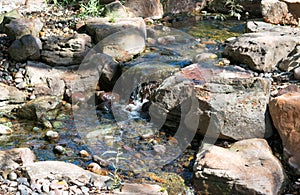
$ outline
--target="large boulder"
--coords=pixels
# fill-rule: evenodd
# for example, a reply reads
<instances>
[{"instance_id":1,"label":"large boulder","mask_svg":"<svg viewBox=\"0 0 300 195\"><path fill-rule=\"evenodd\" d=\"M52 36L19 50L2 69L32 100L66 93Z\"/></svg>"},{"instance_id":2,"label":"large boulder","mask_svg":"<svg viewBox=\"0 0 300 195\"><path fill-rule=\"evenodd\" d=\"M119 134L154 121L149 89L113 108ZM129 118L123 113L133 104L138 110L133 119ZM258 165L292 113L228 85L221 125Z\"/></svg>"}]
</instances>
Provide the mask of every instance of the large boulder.
<instances>
[{"instance_id":1,"label":"large boulder","mask_svg":"<svg viewBox=\"0 0 300 195\"><path fill-rule=\"evenodd\" d=\"M142 32L138 30L134 29L129 29L123 31L117 32L107 37L100 42L99 42L95 48L98 52L111 56L116 60L119 61L128 61L132 59L134 55L141 54L144 50L146 45L145 40L145 34Z\"/></svg>"},{"instance_id":2,"label":"large boulder","mask_svg":"<svg viewBox=\"0 0 300 195\"><path fill-rule=\"evenodd\" d=\"M15 40L12 44L8 49L8 54L9 52L10 57L17 61L36 60L38 60L40 57L40 51L42 48L42 44L40 40L40 39L37 38L29 34L30 35L25 35L23 36L19 39Z\"/></svg>"},{"instance_id":3,"label":"large boulder","mask_svg":"<svg viewBox=\"0 0 300 195\"><path fill-rule=\"evenodd\" d=\"M280 162L272 153L272 151L265 139L249 139L236 142L229 148L224 148L216 146L208 146L208 148L202 150L197 154L197 158L194 167L194 186L197 194L207 193L212 194L232 194L259 194L274 195L278 194L282 191L284 180L284 170Z\"/></svg>"},{"instance_id":4,"label":"large boulder","mask_svg":"<svg viewBox=\"0 0 300 195\"><path fill-rule=\"evenodd\" d=\"M19 109L17 114L19 118L22 118L32 120L42 120L45 118L52 117L56 118L55 117L58 111L62 104L61 100L57 97L53 96L42 96L37 98L26 103L23 107Z\"/></svg>"},{"instance_id":5,"label":"large boulder","mask_svg":"<svg viewBox=\"0 0 300 195\"><path fill-rule=\"evenodd\" d=\"M207 64L193 64L182 69L182 71L166 79L157 90L153 105L161 114L151 114L152 119L157 118L156 120L163 120L163 116L168 118L165 125L172 127L176 127L179 121L188 127L198 123L198 131L204 135L215 137L229 138L239 140L250 138L259 138L268 137L272 134L272 130L268 116L266 113L270 92L270 81L267 79L252 77L250 73L241 70L237 68L229 67L219 67ZM194 96L198 100L197 104L188 103L183 109L191 109L188 112L182 109L185 101ZM189 113L185 117L181 116L184 112ZM192 109L196 110L194 114Z\"/></svg>"},{"instance_id":6,"label":"large boulder","mask_svg":"<svg viewBox=\"0 0 300 195\"><path fill-rule=\"evenodd\" d=\"M299 104L300 96L300 92L289 92L275 98L271 99L270 104L270 113L272 117L274 125L278 132L281 138L284 149L284 157L288 164L296 170L298 175L300 172L300 157L299 153L300 147L300 120L299 116L300 112L300 102Z\"/></svg>"},{"instance_id":7,"label":"large boulder","mask_svg":"<svg viewBox=\"0 0 300 195\"><path fill-rule=\"evenodd\" d=\"M106 37L120 31L131 29L134 29L138 31L146 38L146 25L142 17L138 17L136 18L114 18L113 20L110 18L94 18L86 20L86 29L89 34L89 35L93 37L95 43L97 43L102 40Z\"/></svg>"},{"instance_id":8,"label":"large boulder","mask_svg":"<svg viewBox=\"0 0 300 195\"><path fill-rule=\"evenodd\" d=\"M134 13L133 14L139 17L148 18L158 19L162 18L163 14L163 7L160 1L161 0L154 0L150 1L146 0L126 0L124 5L129 8L130 11Z\"/></svg>"},{"instance_id":9,"label":"large boulder","mask_svg":"<svg viewBox=\"0 0 300 195\"><path fill-rule=\"evenodd\" d=\"M300 43L300 39L293 34L282 32L260 32L256 33L247 33L237 38L231 39L227 42L224 50L223 55L231 59L232 61L245 64L255 71L264 72L268 72L274 70L278 64L280 62L289 55L296 45Z\"/></svg>"},{"instance_id":10,"label":"large boulder","mask_svg":"<svg viewBox=\"0 0 300 195\"><path fill-rule=\"evenodd\" d=\"M275 24L285 24L298 25L298 20L300 17L300 1L298 0L281 0L283 1L277 0L263 0L261 3L262 14L265 20L266 21Z\"/></svg>"},{"instance_id":11,"label":"large boulder","mask_svg":"<svg viewBox=\"0 0 300 195\"><path fill-rule=\"evenodd\" d=\"M41 30L43 26L43 24L39 18L18 18L10 21L10 23L6 24L5 27L5 33L10 37L13 39L18 39L25 35L30 34L35 37L38 37Z\"/></svg>"},{"instance_id":12,"label":"large boulder","mask_svg":"<svg viewBox=\"0 0 300 195\"><path fill-rule=\"evenodd\" d=\"M92 46L91 39L91 37L85 34L77 34L72 37L64 38L66 37L51 37L47 40L45 42L43 46L43 49L41 53L41 59L51 66L64 66L79 65L82 61L89 50Z\"/></svg>"}]
</instances>

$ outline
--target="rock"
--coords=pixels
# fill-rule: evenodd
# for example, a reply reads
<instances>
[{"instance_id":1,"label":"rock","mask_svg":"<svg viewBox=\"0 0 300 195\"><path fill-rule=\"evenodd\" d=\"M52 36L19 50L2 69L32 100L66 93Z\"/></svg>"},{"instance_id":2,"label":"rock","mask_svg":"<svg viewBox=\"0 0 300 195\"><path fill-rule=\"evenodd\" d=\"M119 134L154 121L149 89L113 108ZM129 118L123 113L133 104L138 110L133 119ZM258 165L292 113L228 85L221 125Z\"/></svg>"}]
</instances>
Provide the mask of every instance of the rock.
<instances>
[{"instance_id":1,"label":"rock","mask_svg":"<svg viewBox=\"0 0 300 195\"><path fill-rule=\"evenodd\" d=\"M216 54L212 53L201 53L197 55L196 55L193 60L194 63L209 61L212 61L218 58L218 56Z\"/></svg>"},{"instance_id":2,"label":"rock","mask_svg":"<svg viewBox=\"0 0 300 195\"><path fill-rule=\"evenodd\" d=\"M35 156L34 154L30 149L26 148L13 148L15 149L8 150L4 150L0 151L0 170L4 171L5 170L12 170L22 165L26 165L34 162L35 160Z\"/></svg>"},{"instance_id":3,"label":"rock","mask_svg":"<svg viewBox=\"0 0 300 195\"><path fill-rule=\"evenodd\" d=\"M10 57L17 61L26 61L27 59L32 60L38 60L40 57L40 51L42 48L42 44L40 40L41 39L36 38L31 35L24 35L19 39L15 40L12 44L8 49L8 54L9 52Z\"/></svg>"},{"instance_id":4,"label":"rock","mask_svg":"<svg viewBox=\"0 0 300 195\"><path fill-rule=\"evenodd\" d=\"M66 72L70 71L71 73L71 68L70 70L66 69L58 69L52 68L52 67L42 63L38 62L28 61L26 67L25 66L26 72L25 74L26 82L29 86L33 86L34 88L33 94L37 97L47 95L51 95L59 97L62 99L64 95L65 91L65 83L63 79L64 79L65 74L68 74Z\"/></svg>"},{"instance_id":5,"label":"rock","mask_svg":"<svg viewBox=\"0 0 300 195\"><path fill-rule=\"evenodd\" d=\"M161 19L164 13L163 7L160 1L160 0L149 1L145 0L126 0L124 4L127 8L128 7L131 12L136 16L146 18Z\"/></svg>"},{"instance_id":6,"label":"rock","mask_svg":"<svg viewBox=\"0 0 300 195\"><path fill-rule=\"evenodd\" d=\"M157 185L149 184L140 184L128 183L124 183L124 184L122 187L122 191L120 192L114 192L114 194L121 194L119 195L125 194L123 195L132 194L146 194L164 195L168 195L168 192L161 187Z\"/></svg>"},{"instance_id":7,"label":"rock","mask_svg":"<svg viewBox=\"0 0 300 195\"><path fill-rule=\"evenodd\" d=\"M94 18L86 20L86 29L89 35L94 38L94 43L96 44L101 41L106 37L111 35L117 32L130 29L133 30L137 30L142 35L146 38L146 25L143 19L143 18L138 17L136 18L115 18L113 22L111 22L109 18Z\"/></svg>"},{"instance_id":8,"label":"rock","mask_svg":"<svg viewBox=\"0 0 300 195\"><path fill-rule=\"evenodd\" d=\"M53 152L56 154L57 154L61 155L66 153L66 150L63 146L57 145L53 148Z\"/></svg>"},{"instance_id":9,"label":"rock","mask_svg":"<svg viewBox=\"0 0 300 195\"><path fill-rule=\"evenodd\" d=\"M0 136L3 135L10 135L13 131L11 128L2 124L0 124Z\"/></svg>"},{"instance_id":10,"label":"rock","mask_svg":"<svg viewBox=\"0 0 300 195\"><path fill-rule=\"evenodd\" d=\"M5 29L5 25L9 23L12 20L18 18L22 18L23 16L17 9L13 9L13 10L8 11L5 13L1 13L2 9L0 12L1 16L0 14L0 32L3 32L4 34Z\"/></svg>"},{"instance_id":11,"label":"rock","mask_svg":"<svg viewBox=\"0 0 300 195\"><path fill-rule=\"evenodd\" d=\"M53 96L40 96L42 97L37 97L37 98L26 103L23 107L19 109L17 114L19 118L21 118L33 120L42 120L43 122L44 118L47 118L52 117L52 115L56 116L57 113L59 108L61 107L62 103L60 98Z\"/></svg>"},{"instance_id":12,"label":"rock","mask_svg":"<svg viewBox=\"0 0 300 195\"><path fill-rule=\"evenodd\" d=\"M269 119L266 112L270 94L270 81L267 79L251 77L251 74L236 67L222 67L206 64L194 64L184 68L179 72L168 78L161 84L157 90L150 109L151 120L156 121L163 121L168 127L176 128L179 122L185 125L187 130L191 130L198 129L199 133L207 135L209 137L216 137L229 138L239 140L250 138L261 138L268 137L272 134L272 130ZM196 101L197 98L197 102L192 103L189 101Z\"/></svg>"},{"instance_id":13,"label":"rock","mask_svg":"<svg viewBox=\"0 0 300 195\"><path fill-rule=\"evenodd\" d=\"M297 74L295 74L296 68L299 67L300 63L300 45L297 45L294 49L294 50L290 52L288 56L282 60L283 61L278 64L278 68L283 71L294 71L294 78L297 79L299 78Z\"/></svg>"},{"instance_id":14,"label":"rock","mask_svg":"<svg viewBox=\"0 0 300 195\"><path fill-rule=\"evenodd\" d=\"M293 70L294 79L299 80L300 80L300 68L298 64L298 67Z\"/></svg>"},{"instance_id":15,"label":"rock","mask_svg":"<svg viewBox=\"0 0 300 195\"><path fill-rule=\"evenodd\" d=\"M62 37L50 38L49 39L45 41L42 52L41 53L41 59L51 66L65 66L78 65L80 64L91 47L92 46L91 41L91 37L85 34L77 34L72 37L66 38Z\"/></svg>"},{"instance_id":16,"label":"rock","mask_svg":"<svg viewBox=\"0 0 300 195\"><path fill-rule=\"evenodd\" d=\"M257 17L261 17L261 0L239 0L234 2L234 6L238 5L237 4L242 6L243 8L241 13L240 14L244 15L244 12L248 12L249 16L252 18ZM201 2L206 2L207 6L206 7L207 10L216 13L230 13L230 4L225 4L227 3L226 0L215 0L213 1L203 1Z\"/></svg>"},{"instance_id":17,"label":"rock","mask_svg":"<svg viewBox=\"0 0 300 195\"><path fill-rule=\"evenodd\" d=\"M132 16L130 15L134 15L131 12L131 14L127 11L126 7L122 5L120 1L115 1L111 3L110 3L105 6L105 12L104 16L108 18L110 18L111 21L114 21L116 17L117 18L126 18Z\"/></svg>"},{"instance_id":18,"label":"rock","mask_svg":"<svg viewBox=\"0 0 300 195\"><path fill-rule=\"evenodd\" d=\"M231 40L227 42L223 52L223 55L228 57L232 61L245 64L255 71L264 72L268 72L274 70L277 64L287 57L290 53L300 41L300 39L293 35L289 35L284 33L270 32L260 32L258 33L247 33L237 38Z\"/></svg>"},{"instance_id":19,"label":"rock","mask_svg":"<svg viewBox=\"0 0 300 195\"><path fill-rule=\"evenodd\" d=\"M229 194L269 194L271 195L280 194L284 183L284 170L278 159L273 155L271 150L266 141L262 139L249 139L236 142L229 148L224 148L212 145L205 147L197 154L197 158L194 167L194 186L197 194L207 193L212 194L221 194L225 192Z\"/></svg>"},{"instance_id":20,"label":"rock","mask_svg":"<svg viewBox=\"0 0 300 195\"><path fill-rule=\"evenodd\" d=\"M285 0L281 1L277 0L262 0L261 5L262 15L265 20L266 21L275 24L282 24L286 25L287 24L294 25L298 25L298 18L300 18L300 1L296 0Z\"/></svg>"},{"instance_id":21,"label":"rock","mask_svg":"<svg viewBox=\"0 0 300 195\"><path fill-rule=\"evenodd\" d=\"M290 166L297 170L297 174L300 174L300 157L299 152L300 146L298 138L300 134L300 129L298 128L299 120L299 111L300 103L299 105L300 96L300 92L289 92L272 99L271 99L269 107L275 128L277 129L279 134L281 138L284 149L283 151L285 160L287 161Z\"/></svg>"},{"instance_id":22,"label":"rock","mask_svg":"<svg viewBox=\"0 0 300 195\"><path fill-rule=\"evenodd\" d=\"M58 132L50 130L46 132L46 137L50 140L55 140L59 139L59 135Z\"/></svg>"},{"instance_id":23,"label":"rock","mask_svg":"<svg viewBox=\"0 0 300 195\"><path fill-rule=\"evenodd\" d=\"M0 0L0 4L3 6L0 12L1 14L1 11L9 12L10 11L17 8L22 10L22 12L31 13L31 12L42 11L47 7L47 3L43 0L14 0L8 1L4 0Z\"/></svg>"},{"instance_id":24,"label":"rock","mask_svg":"<svg viewBox=\"0 0 300 195\"><path fill-rule=\"evenodd\" d=\"M184 0L186 1L178 0L173 0L171 1L161 1L164 9L165 14L166 13L170 13L174 14L187 13L199 12L203 9L206 4L205 0L203 3L195 0Z\"/></svg>"},{"instance_id":25,"label":"rock","mask_svg":"<svg viewBox=\"0 0 300 195\"><path fill-rule=\"evenodd\" d=\"M19 90L15 87L6 85L2 83L0 83L0 92L1 90L0 97L0 106L1 108L1 103L13 104L17 104L24 103L26 99L26 94L22 91Z\"/></svg>"},{"instance_id":26,"label":"rock","mask_svg":"<svg viewBox=\"0 0 300 195\"><path fill-rule=\"evenodd\" d=\"M13 39L19 39L25 35L31 34L33 37L38 37L41 30L43 26L43 24L39 18L16 18L18 19L13 19L10 23L5 25L5 33L10 37Z\"/></svg>"},{"instance_id":27,"label":"rock","mask_svg":"<svg viewBox=\"0 0 300 195\"><path fill-rule=\"evenodd\" d=\"M246 25L246 32L250 33L251 32L275 32L282 33L290 35L300 35L300 30L299 28L295 28L288 26L276 25L268 23L261 21L248 21Z\"/></svg>"},{"instance_id":28,"label":"rock","mask_svg":"<svg viewBox=\"0 0 300 195\"><path fill-rule=\"evenodd\" d=\"M12 171L12 173L11 171L8 175L8 179L13 181L17 179L17 177L18 177L16 173Z\"/></svg>"},{"instance_id":29,"label":"rock","mask_svg":"<svg viewBox=\"0 0 300 195\"><path fill-rule=\"evenodd\" d=\"M92 172L97 174L101 174L101 170L102 172L100 165L96 163L93 162L91 163L87 166L87 170L91 171Z\"/></svg>"},{"instance_id":30,"label":"rock","mask_svg":"<svg viewBox=\"0 0 300 195\"><path fill-rule=\"evenodd\" d=\"M106 184L105 183L110 180L110 177L105 176L101 176L91 172L83 169L73 164L59 161L40 161L42 162L37 162L33 163L23 166L23 172L27 177L29 180L38 179L43 179L51 177L55 179L60 180L63 178L68 178L68 180L71 180L81 182L85 185L89 183L91 183L97 187L97 188L101 189L105 188Z\"/></svg>"},{"instance_id":31,"label":"rock","mask_svg":"<svg viewBox=\"0 0 300 195\"><path fill-rule=\"evenodd\" d=\"M79 153L80 157L88 157L91 155L85 150L81 150Z\"/></svg>"},{"instance_id":32,"label":"rock","mask_svg":"<svg viewBox=\"0 0 300 195\"><path fill-rule=\"evenodd\" d=\"M96 51L100 52L107 55L112 56L115 60L120 61L128 61L132 59L134 55L136 55L143 52L145 48L145 38L144 34L137 30L133 29L127 29L129 30L120 31L113 34L111 36L107 37L97 44L96 48Z\"/></svg>"},{"instance_id":33,"label":"rock","mask_svg":"<svg viewBox=\"0 0 300 195\"><path fill-rule=\"evenodd\" d=\"M79 71L77 72L83 76L87 74L91 74L96 71L99 72L100 79L99 77L94 79L97 80L99 79L99 86L101 90L110 91L111 91L117 80L121 74L122 72L121 66L110 56L105 54L99 53L92 53L87 56L81 66Z\"/></svg>"}]
</instances>

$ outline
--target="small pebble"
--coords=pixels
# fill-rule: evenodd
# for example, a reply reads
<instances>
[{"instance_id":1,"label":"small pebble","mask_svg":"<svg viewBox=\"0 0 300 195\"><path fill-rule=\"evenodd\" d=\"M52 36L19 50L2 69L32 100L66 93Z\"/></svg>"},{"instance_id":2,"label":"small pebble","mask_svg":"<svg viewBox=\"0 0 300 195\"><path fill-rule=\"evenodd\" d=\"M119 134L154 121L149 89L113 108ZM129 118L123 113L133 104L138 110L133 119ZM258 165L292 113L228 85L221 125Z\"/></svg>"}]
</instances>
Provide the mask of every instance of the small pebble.
<instances>
[{"instance_id":1,"label":"small pebble","mask_svg":"<svg viewBox=\"0 0 300 195\"><path fill-rule=\"evenodd\" d=\"M54 147L54 153L59 154L63 154L67 151L66 150L63 146L58 145Z\"/></svg>"},{"instance_id":2,"label":"small pebble","mask_svg":"<svg viewBox=\"0 0 300 195\"><path fill-rule=\"evenodd\" d=\"M11 172L10 174L9 172L8 179L13 181L17 179L17 174L15 172Z\"/></svg>"},{"instance_id":3,"label":"small pebble","mask_svg":"<svg viewBox=\"0 0 300 195\"><path fill-rule=\"evenodd\" d=\"M88 157L91 155L85 150L81 150L79 153L81 157Z\"/></svg>"},{"instance_id":4,"label":"small pebble","mask_svg":"<svg viewBox=\"0 0 300 195\"><path fill-rule=\"evenodd\" d=\"M58 132L50 130L48 132L47 130L46 136L48 139L53 140L60 138L59 137L59 136Z\"/></svg>"}]
</instances>

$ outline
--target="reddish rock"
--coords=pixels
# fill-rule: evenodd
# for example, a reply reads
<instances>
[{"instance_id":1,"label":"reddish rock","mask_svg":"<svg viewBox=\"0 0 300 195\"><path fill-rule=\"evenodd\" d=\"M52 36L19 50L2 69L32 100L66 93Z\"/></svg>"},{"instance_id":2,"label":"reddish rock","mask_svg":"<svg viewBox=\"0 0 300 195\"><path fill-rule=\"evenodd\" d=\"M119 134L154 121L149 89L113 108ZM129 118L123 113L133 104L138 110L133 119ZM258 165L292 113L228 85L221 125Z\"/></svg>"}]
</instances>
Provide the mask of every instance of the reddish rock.
<instances>
[{"instance_id":1,"label":"reddish rock","mask_svg":"<svg viewBox=\"0 0 300 195\"><path fill-rule=\"evenodd\" d=\"M296 169L299 175L300 171L300 153L299 155L300 147L300 92L290 92L290 93L286 93L271 100L270 103L270 113L272 117L274 125L278 131L281 138L284 149L284 156L289 165Z\"/></svg>"},{"instance_id":2,"label":"reddish rock","mask_svg":"<svg viewBox=\"0 0 300 195\"><path fill-rule=\"evenodd\" d=\"M298 0L286 0L282 1L276 0L263 0L261 4L262 10L262 14L265 20L266 21L275 24L285 24L298 25L298 19L300 16L300 1Z\"/></svg>"},{"instance_id":3,"label":"reddish rock","mask_svg":"<svg viewBox=\"0 0 300 195\"><path fill-rule=\"evenodd\" d=\"M277 158L273 156L272 151L265 139L249 139L236 142L229 148L224 148L213 145L211 146L204 146L197 155L197 158L194 167L195 176L194 177L194 185L196 194L222 194L226 191L226 194L262 194L271 195L280 194L284 181L284 171L282 166Z\"/></svg>"}]
</instances>

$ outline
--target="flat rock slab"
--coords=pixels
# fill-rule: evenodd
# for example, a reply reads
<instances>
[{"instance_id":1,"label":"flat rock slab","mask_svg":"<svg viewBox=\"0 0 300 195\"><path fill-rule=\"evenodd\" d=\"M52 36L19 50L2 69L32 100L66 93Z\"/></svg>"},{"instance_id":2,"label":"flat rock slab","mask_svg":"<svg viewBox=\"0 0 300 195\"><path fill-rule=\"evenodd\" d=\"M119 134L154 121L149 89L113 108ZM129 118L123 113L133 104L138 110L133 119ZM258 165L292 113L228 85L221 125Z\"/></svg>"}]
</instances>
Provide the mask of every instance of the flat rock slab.
<instances>
[{"instance_id":1,"label":"flat rock slab","mask_svg":"<svg viewBox=\"0 0 300 195\"><path fill-rule=\"evenodd\" d=\"M217 138L217 137L228 138L239 140L251 138L260 138L269 137L272 133L272 129L266 115L267 105L269 101L270 91L270 80L253 76L249 73L234 67L219 67L211 65L199 64L194 64L184 68L179 72L165 80L158 89L154 101L156 106L167 115L166 125L175 128L179 121L185 124L187 128L197 128L201 134ZM189 102L185 107L184 102L193 96L199 101L191 106ZM183 112L178 109L179 106L186 110L190 110L184 117L180 119ZM164 119L161 114L154 114L151 118L158 120ZM194 127L196 123L198 127Z\"/></svg>"},{"instance_id":2,"label":"flat rock slab","mask_svg":"<svg viewBox=\"0 0 300 195\"><path fill-rule=\"evenodd\" d=\"M246 64L248 66L253 70L260 72L269 72L275 69L278 63L282 61L282 59L286 58L295 47L296 45L300 43L300 39L296 36L292 34L283 32L265 32L251 33L247 33L237 38L232 39L227 42L222 55L229 57L234 62Z\"/></svg>"},{"instance_id":3,"label":"flat rock slab","mask_svg":"<svg viewBox=\"0 0 300 195\"><path fill-rule=\"evenodd\" d=\"M9 86L2 83L0 83L0 92L1 90L0 97L0 107L4 106L6 104L15 104L24 103L26 99L26 94L15 87L13 86Z\"/></svg>"},{"instance_id":4,"label":"flat rock slab","mask_svg":"<svg viewBox=\"0 0 300 195\"><path fill-rule=\"evenodd\" d=\"M222 194L226 191L226 194L260 194L273 195L280 194L284 180L284 171L278 159L273 154L266 140L262 139L249 139L236 142L229 148L224 148L212 145L202 150L197 154L197 158L194 167L195 175L194 180L194 184L197 194L201 194L207 192L210 194Z\"/></svg>"},{"instance_id":5,"label":"flat rock slab","mask_svg":"<svg viewBox=\"0 0 300 195\"><path fill-rule=\"evenodd\" d=\"M81 182L85 184L90 182L97 186L101 189L101 188L105 187L105 182L107 182L111 178L106 176L101 176L91 172L83 169L80 167L73 164L59 161L40 161L42 162L37 162L26 165L22 167L24 174L28 176L26 177L31 180L38 179L44 179L50 176L54 177L56 179L68 178L70 180L77 181Z\"/></svg>"},{"instance_id":6,"label":"flat rock slab","mask_svg":"<svg viewBox=\"0 0 300 195\"><path fill-rule=\"evenodd\" d=\"M300 147L300 117L299 119L300 111L300 92L289 92L275 98L271 99L270 104L270 113L272 117L274 125L278 131L281 138L284 149L284 155L285 159L288 163L291 166L297 170L297 174L300 174L300 157L299 153Z\"/></svg>"},{"instance_id":7,"label":"flat rock slab","mask_svg":"<svg viewBox=\"0 0 300 195\"><path fill-rule=\"evenodd\" d=\"M122 188L122 191L120 192L116 192L112 194L114 194L123 195L121 194L128 195L142 195L140 194L147 195L168 195L167 191L162 189L163 188L157 185L145 184L137 184L125 183Z\"/></svg>"}]
</instances>

